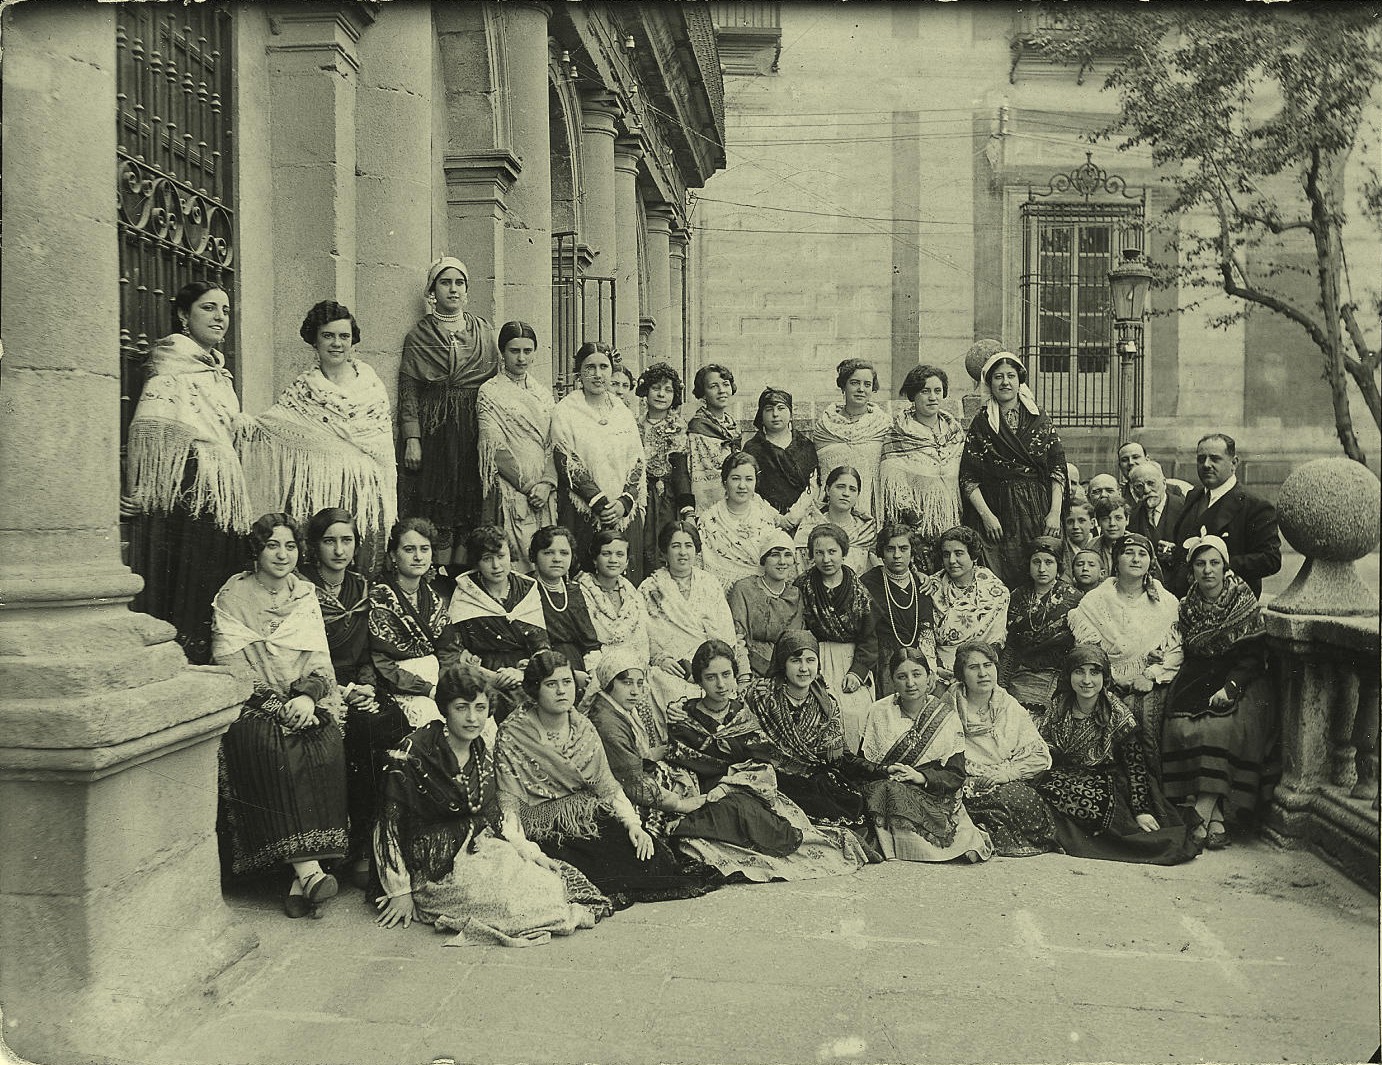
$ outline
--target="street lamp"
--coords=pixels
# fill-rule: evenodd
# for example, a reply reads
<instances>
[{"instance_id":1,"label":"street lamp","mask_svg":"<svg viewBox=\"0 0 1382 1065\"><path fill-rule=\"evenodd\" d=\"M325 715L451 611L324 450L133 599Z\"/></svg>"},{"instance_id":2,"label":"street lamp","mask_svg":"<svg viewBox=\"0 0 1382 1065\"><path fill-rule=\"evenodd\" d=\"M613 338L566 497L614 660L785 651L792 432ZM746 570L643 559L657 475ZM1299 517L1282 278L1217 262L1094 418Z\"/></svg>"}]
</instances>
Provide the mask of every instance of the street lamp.
<instances>
[{"instance_id":1,"label":"street lamp","mask_svg":"<svg viewBox=\"0 0 1382 1065\"><path fill-rule=\"evenodd\" d=\"M1137 248L1123 248L1123 262L1109 271L1108 278L1112 293L1113 312L1117 334L1116 350L1120 361L1119 408L1119 447L1129 441L1132 431L1134 393L1133 388L1133 377L1137 348L1137 334L1134 326L1139 328L1145 313L1147 296L1153 275L1151 270L1142 259L1142 251Z\"/></svg>"}]
</instances>

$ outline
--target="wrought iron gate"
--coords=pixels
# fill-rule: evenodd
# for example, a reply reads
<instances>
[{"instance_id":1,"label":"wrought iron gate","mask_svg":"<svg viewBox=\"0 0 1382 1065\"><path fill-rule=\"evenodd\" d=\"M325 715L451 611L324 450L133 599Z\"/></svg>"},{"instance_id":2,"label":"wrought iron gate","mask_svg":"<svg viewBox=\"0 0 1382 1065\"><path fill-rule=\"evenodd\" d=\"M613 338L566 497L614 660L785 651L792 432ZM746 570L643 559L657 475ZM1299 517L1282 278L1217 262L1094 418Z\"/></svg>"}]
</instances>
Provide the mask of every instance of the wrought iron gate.
<instances>
[{"instance_id":1,"label":"wrought iron gate","mask_svg":"<svg viewBox=\"0 0 1382 1065\"><path fill-rule=\"evenodd\" d=\"M616 298L614 277L585 275L581 266L578 236L573 230L553 233L553 309L552 338L554 390L558 398L575 387L574 358L577 349L584 341L602 341L617 348L615 322Z\"/></svg>"}]
</instances>

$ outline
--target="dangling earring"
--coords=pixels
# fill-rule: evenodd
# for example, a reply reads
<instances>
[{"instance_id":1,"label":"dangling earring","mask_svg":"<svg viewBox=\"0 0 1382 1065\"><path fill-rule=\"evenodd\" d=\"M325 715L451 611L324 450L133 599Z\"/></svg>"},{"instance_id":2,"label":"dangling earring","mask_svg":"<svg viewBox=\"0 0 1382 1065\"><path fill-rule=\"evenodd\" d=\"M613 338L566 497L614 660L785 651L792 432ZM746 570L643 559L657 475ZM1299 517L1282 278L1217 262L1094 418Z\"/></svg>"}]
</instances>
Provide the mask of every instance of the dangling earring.
<instances>
[{"instance_id":1,"label":"dangling earring","mask_svg":"<svg viewBox=\"0 0 1382 1065\"><path fill-rule=\"evenodd\" d=\"M187 319L182 320L181 330L180 330L183 335L190 335L189 327L189 323Z\"/></svg>"}]
</instances>

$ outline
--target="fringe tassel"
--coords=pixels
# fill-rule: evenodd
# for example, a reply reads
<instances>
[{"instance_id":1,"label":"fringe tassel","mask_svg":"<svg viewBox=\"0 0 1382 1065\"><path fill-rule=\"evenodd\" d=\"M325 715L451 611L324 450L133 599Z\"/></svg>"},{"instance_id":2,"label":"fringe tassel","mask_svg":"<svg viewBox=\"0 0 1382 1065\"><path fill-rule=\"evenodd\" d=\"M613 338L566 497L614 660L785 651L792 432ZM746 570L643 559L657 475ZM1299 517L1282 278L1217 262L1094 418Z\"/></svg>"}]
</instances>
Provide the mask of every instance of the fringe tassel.
<instances>
[{"instance_id":1,"label":"fringe tassel","mask_svg":"<svg viewBox=\"0 0 1382 1065\"><path fill-rule=\"evenodd\" d=\"M394 517L391 501L397 493L393 477L375 461L347 443L311 429L295 427L276 420L270 427L261 420L245 427L241 447L246 475L256 491L255 501L266 511L281 510L304 522L318 510L328 506L340 506L353 512L363 535L386 536Z\"/></svg>"},{"instance_id":2,"label":"fringe tassel","mask_svg":"<svg viewBox=\"0 0 1382 1065\"><path fill-rule=\"evenodd\" d=\"M587 794L572 794L533 805L524 805L520 811L520 818L526 836L533 841L550 841L559 846L568 838L590 839L599 835L598 818L605 806L598 798Z\"/></svg>"},{"instance_id":3,"label":"fringe tassel","mask_svg":"<svg viewBox=\"0 0 1382 1065\"><path fill-rule=\"evenodd\" d=\"M190 430L181 423L159 419L137 419L131 426L128 447L133 500L145 512L169 512L182 503L194 517L207 514L224 530L235 533L246 533L253 519L244 472L233 450L194 438ZM195 460L195 472L192 484L183 490L189 460Z\"/></svg>"},{"instance_id":4,"label":"fringe tassel","mask_svg":"<svg viewBox=\"0 0 1382 1065\"><path fill-rule=\"evenodd\" d=\"M885 464L882 470L880 489L882 496L881 516L892 517L909 508L918 515L920 532L926 536L933 536L959 524L961 516L957 498L943 486L939 478L914 478L902 473L896 473Z\"/></svg>"}]
</instances>

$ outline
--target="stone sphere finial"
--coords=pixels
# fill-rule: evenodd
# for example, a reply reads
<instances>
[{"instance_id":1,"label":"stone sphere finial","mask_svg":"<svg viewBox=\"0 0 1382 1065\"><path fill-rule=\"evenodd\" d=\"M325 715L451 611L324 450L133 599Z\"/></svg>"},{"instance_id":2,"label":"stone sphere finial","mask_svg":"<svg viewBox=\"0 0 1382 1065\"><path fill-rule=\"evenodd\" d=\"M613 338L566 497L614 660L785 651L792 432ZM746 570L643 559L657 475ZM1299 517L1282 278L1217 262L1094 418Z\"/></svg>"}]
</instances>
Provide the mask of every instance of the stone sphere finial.
<instances>
[{"instance_id":1,"label":"stone sphere finial","mask_svg":"<svg viewBox=\"0 0 1382 1065\"><path fill-rule=\"evenodd\" d=\"M1341 456L1308 461L1290 473L1282 485L1277 506L1281 534L1306 558L1296 578L1271 604L1272 609L1287 613L1339 616L1378 615L1378 597L1360 582L1352 563L1378 546L1382 529L1382 485L1367 467Z\"/></svg>"},{"instance_id":2,"label":"stone sphere finial","mask_svg":"<svg viewBox=\"0 0 1382 1065\"><path fill-rule=\"evenodd\" d=\"M1001 342L991 339L982 339L973 343L967 351L964 358L965 369L975 384L979 384L980 374L985 363L995 354L1006 349Z\"/></svg>"}]
</instances>

